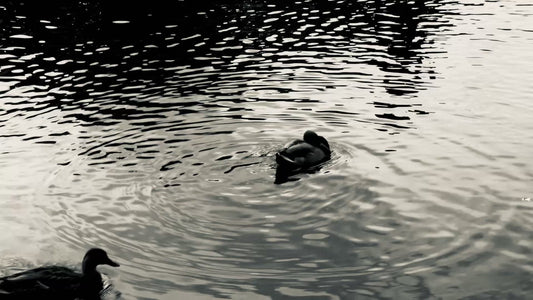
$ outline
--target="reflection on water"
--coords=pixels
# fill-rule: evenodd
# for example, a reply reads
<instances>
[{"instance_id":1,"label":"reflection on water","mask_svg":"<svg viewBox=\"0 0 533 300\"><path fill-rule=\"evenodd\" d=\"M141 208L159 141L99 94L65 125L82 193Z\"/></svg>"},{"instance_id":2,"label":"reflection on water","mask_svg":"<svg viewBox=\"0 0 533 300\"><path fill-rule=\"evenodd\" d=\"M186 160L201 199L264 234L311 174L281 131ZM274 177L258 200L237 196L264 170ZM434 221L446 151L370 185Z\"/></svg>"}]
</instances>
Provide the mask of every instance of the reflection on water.
<instances>
[{"instance_id":1,"label":"reflection on water","mask_svg":"<svg viewBox=\"0 0 533 300\"><path fill-rule=\"evenodd\" d=\"M532 205L520 199L531 196L532 163L531 76L533 29L525 20L533 11L527 2L401 1L218 1L211 3L186 0L124 5L111 1L42 3L38 4L10 1L0 5L0 182L0 226L11 229L0 238L0 262L2 275L42 263L77 262L86 248L99 245L121 261L121 270L104 269L117 292L106 298L137 299L213 298L276 299L295 298L337 299L526 298L531 293ZM332 159L312 174L299 174L297 180L274 186L275 153L288 140L300 137L306 129L316 129L331 141Z\"/></svg>"}]
</instances>

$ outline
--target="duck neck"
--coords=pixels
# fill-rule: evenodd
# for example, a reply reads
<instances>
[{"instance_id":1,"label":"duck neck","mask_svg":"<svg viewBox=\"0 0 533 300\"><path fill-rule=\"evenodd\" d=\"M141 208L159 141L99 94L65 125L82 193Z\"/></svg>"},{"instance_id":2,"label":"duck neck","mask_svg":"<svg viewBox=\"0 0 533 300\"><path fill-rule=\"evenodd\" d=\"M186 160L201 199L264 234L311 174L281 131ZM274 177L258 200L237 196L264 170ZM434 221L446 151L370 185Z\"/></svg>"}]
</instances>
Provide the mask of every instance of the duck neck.
<instances>
[{"instance_id":1,"label":"duck neck","mask_svg":"<svg viewBox=\"0 0 533 300\"><path fill-rule=\"evenodd\" d=\"M96 273L97 273L96 268L96 264L86 257L83 259L82 266L82 274L85 275L90 275Z\"/></svg>"}]
</instances>

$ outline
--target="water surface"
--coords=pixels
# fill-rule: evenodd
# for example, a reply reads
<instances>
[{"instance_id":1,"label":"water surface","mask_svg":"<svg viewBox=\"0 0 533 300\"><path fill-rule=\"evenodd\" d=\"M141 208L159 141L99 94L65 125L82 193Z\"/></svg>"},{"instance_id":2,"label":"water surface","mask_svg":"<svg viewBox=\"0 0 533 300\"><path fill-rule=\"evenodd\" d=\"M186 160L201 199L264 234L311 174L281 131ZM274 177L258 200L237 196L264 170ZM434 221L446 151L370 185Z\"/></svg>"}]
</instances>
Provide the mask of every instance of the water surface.
<instances>
[{"instance_id":1,"label":"water surface","mask_svg":"<svg viewBox=\"0 0 533 300\"><path fill-rule=\"evenodd\" d=\"M533 129L532 114L533 40L532 5L524 1L290 1L226 1L184 1L120 5L97 1L93 3L63 1L54 5L9 2L0 6L0 228L0 273L7 274L40 264L61 263L76 266L87 248L97 246L106 249L121 265L119 269L102 268L114 290L105 299L458 299L526 299L533 291L532 232ZM274 185L274 153L289 140L300 137L306 129L313 129L328 138L334 152L332 160L314 174L301 174L285 184Z\"/></svg>"}]
</instances>

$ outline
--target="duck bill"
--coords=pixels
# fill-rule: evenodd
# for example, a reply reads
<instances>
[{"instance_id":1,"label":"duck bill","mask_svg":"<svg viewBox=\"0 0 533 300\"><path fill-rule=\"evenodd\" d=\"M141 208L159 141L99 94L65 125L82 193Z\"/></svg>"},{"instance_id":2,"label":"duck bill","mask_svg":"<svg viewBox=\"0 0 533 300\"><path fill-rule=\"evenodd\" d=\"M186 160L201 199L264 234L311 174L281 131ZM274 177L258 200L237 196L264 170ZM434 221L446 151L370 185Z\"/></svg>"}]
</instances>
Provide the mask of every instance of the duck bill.
<instances>
[{"instance_id":1,"label":"duck bill","mask_svg":"<svg viewBox=\"0 0 533 300\"><path fill-rule=\"evenodd\" d=\"M119 267L120 265L117 263L108 258L107 257L107 262L106 260L105 264L115 267Z\"/></svg>"}]
</instances>

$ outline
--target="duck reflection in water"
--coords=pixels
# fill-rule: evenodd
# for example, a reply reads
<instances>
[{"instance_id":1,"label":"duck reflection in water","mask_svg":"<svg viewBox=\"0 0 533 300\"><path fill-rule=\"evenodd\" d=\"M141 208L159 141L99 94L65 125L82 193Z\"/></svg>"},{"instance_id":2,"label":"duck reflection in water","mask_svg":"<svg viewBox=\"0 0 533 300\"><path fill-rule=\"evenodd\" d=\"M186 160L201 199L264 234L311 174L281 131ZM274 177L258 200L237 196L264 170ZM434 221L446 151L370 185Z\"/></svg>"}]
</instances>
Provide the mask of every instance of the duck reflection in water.
<instances>
[{"instance_id":1,"label":"duck reflection in water","mask_svg":"<svg viewBox=\"0 0 533 300\"><path fill-rule=\"evenodd\" d=\"M8 276L0 278L0 299L12 300L17 299L47 299L54 300L89 299L93 300L100 299L100 293L103 288L102 278L100 273L95 269L99 265L109 265L117 268L120 265L109 258L104 250L98 248L94 248L87 251L83 259L81 274L65 267L57 266L50 266L42 267L25 271Z\"/></svg>"},{"instance_id":2,"label":"duck reflection in water","mask_svg":"<svg viewBox=\"0 0 533 300\"><path fill-rule=\"evenodd\" d=\"M289 143L280 151L276 155L277 168L276 169L275 183L280 184L289 181L289 177L298 173L302 173L306 172L311 173L319 169L321 164L327 161L331 158L331 152L330 147L326 139L311 130L307 130L303 136L303 140L299 139L293 141Z\"/></svg>"}]
</instances>

